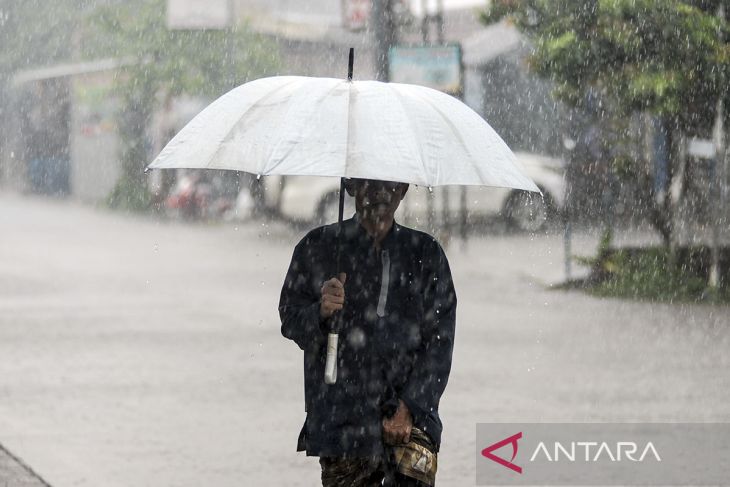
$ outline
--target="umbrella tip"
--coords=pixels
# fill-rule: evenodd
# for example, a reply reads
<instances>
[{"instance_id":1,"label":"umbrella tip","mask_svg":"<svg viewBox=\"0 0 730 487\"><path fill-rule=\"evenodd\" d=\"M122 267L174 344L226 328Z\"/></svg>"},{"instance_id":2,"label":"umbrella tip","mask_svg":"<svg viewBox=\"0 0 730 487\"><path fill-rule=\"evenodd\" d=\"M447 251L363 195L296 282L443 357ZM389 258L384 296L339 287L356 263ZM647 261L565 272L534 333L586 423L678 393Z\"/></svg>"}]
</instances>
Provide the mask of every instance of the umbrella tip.
<instances>
[{"instance_id":1,"label":"umbrella tip","mask_svg":"<svg viewBox=\"0 0 730 487\"><path fill-rule=\"evenodd\" d=\"M354 47L350 47L349 50L348 71L348 81L352 81L353 76L354 60Z\"/></svg>"},{"instance_id":2,"label":"umbrella tip","mask_svg":"<svg viewBox=\"0 0 730 487\"><path fill-rule=\"evenodd\" d=\"M145 168L143 172L145 174L149 173L152 169L152 168L148 166L146 167Z\"/></svg>"}]
</instances>

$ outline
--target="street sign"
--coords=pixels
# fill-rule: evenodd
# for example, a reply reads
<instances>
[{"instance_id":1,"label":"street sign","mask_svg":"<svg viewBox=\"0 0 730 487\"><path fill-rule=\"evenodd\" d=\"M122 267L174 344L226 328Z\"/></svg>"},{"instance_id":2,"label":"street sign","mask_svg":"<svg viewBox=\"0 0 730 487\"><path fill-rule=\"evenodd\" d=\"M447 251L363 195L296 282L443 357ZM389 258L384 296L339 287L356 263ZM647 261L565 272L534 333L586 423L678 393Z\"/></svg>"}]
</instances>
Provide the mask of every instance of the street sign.
<instances>
[{"instance_id":1,"label":"street sign","mask_svg":"<svg viewBox=\"0 0 730 487\"><path fill-rule=\"evenodd\" d=\"M714 141L710 139L691 138L688 140L687 151L688 155L699 158L706 159L711 159L715 157L716 153L716 146Z\"/></svg>"},{"instance_id":2,"label":"street sign","mask_svg":"<svg viewBox=\"0 0 730 487\"><path fill-rule=\"evenodd\" d=\"M366 28L372 14L373 0L341 0L341 4L342 24L344 28L353 31L359 31ZM408 25L412 20L412 14L410 11L408 0L389 0L396 25Z\"/></svg>"},{"instance_id":3,"label":"street sign","mask_svg":"<svg viewBox=\"0 0 730 487\"><path fill-rule=\"evenodd\" d=\"M462 90L462 59L461 46L456 44L433 46L394 46L389 49L389 81L394 82L422 85L451 94L460 94Z\"/></svg>"},{"instance_id":4,"label":"street sign","mask_svg":"<svg viewBox=\"0 0 730 487\"><path fill-rule=\"evenodd\" d=\"M233 23L232 6L232 0L167 0L167 27L171 30L200 29L224 29L229 27Z\"/></svg>"},{"instance_id":5,"label":"street sign","mask_svg":"<svg viewBox=\"0 0 730 487\"><path fill-rule=\"evenodd\" d=\"M367 23L371 13L372 0L341 0L342 20L344 28L354 31L365 29Z\"/></svg>"}]
</instances>

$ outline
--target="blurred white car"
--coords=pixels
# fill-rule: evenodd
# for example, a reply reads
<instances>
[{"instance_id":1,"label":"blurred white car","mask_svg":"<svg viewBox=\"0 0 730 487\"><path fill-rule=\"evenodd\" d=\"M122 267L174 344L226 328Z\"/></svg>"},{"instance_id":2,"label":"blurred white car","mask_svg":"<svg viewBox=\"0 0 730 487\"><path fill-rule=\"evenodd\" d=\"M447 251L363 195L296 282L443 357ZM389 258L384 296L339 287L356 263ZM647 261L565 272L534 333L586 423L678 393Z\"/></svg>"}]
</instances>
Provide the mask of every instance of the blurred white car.
<instances>
[{"instance_id":1,"label":"blurred white car","mask_svg":"<svg viewBox=\"0 0 730 487\"><path fill-rule=\"evenodd\" d=\"M396 219L410 226L428 228L430 214L435 222L451 221L458 222L461 214L462 203L466 203L467 223L472 224L497 216L504 218L513 228L524 231L537 231L553 216L557 215L564 202L564 163L559 159L528 153L516 152L517 160L527 174L540 188L543 195L512 189L470 186L466 187L452 186L435 188L430 192L428 188L411 185L396 214ZM337 221L339 178L323 178L307 176L289 176L285 177L269 176L266 180L266 197L269 205L278 206L280 213L287 218L323 224ZM353 199L347 195L345 199L345 218L351 217L355 211Z\"/></svg>"}]
</instances>

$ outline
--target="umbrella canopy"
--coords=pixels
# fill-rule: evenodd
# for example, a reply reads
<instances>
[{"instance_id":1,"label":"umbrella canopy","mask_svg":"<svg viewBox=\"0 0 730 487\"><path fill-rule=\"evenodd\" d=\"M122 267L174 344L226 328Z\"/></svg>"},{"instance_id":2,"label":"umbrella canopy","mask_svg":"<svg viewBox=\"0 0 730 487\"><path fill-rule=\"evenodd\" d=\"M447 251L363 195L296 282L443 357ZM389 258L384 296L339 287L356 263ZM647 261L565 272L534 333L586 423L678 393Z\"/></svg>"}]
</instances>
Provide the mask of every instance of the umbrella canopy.
<instances>
[{"instance_id":1,"label":"umbrella canopy","mask_svg":"<svg viewBox=\"0 0 730 487\"><path fill-rule=\"evenodd\" d=\"M260 175L301 175L363 178L395 181L427 186L452 185L483 185L538 191L537 187L517 166L514 154L490 126L475 112L456 98L426 87L404 84L293 76L282 76L258 79L237 87L210 104L175 136L147 169L200 168L238 170Z\"/></svg>"}]
</instances>

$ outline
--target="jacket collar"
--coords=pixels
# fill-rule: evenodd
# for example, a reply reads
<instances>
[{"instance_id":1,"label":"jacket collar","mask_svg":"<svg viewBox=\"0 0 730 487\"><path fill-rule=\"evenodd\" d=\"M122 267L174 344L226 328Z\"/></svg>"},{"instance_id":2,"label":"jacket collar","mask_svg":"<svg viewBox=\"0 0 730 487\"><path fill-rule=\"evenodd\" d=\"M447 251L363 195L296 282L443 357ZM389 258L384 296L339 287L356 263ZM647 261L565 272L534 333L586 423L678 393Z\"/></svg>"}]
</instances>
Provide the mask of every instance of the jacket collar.
<instances>
[{"instance_id":1,"label":"jacket collar","mask_svg":"<svg viewBox=\"0 0 730 487\"><path fill-rule=\"evenodd\" d=\"M356 212L352 218L343 222L345 239L349 241L354 240L363 245L370 247L374 247L373 239L367 232L367 230L361 225L359 216ZM383 249L388 249L394 246L401 228L401 226L394 220L393 224L379 246Z\"/></svg>"}]
</instances>

